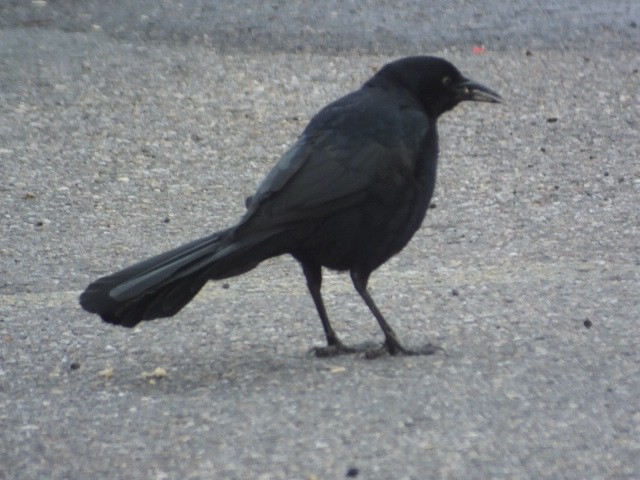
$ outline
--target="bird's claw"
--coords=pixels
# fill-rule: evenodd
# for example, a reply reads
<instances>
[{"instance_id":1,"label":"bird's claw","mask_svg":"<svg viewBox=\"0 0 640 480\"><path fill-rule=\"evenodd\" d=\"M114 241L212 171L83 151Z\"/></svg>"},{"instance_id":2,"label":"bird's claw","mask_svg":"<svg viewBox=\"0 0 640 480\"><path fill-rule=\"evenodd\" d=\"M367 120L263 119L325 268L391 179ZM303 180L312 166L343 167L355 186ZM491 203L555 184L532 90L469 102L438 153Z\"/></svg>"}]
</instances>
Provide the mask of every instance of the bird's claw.
<instances>
[{"instance_id":1,"label":"bird's claw","mask_svg":"<svg viewBox=\"0 0 640 480\"><path fill-rule=\"evenodd\" d=\"M396 340L388 340L384 344L377 348L369 351L365 353L365 358L370 359L374 359L388 353L389 355L396 356L409 356L428 355L432 355L439 351L445 351L442 347L435 345L427 344L417 349L408 349L404 347Z\"/></svg>"},{"instance_id":2,"label":"bird's claw","mask_svg":"<svg viewBox=\"0 0 640 480\"><path fill-rule=\"evenodd\" d=\"M362 353L366 354L371 351L379 348L376 344L369 342L352 346L348 346L339 341L337 341L329 345L321 347L314 347L310 349L309 353L321 358L327 358L342 355L355 354Z\"/></svg>"},{"instance_id":3,"label":"bird's claw","mask_svg":"<svg viewBox=\"0 0 640 480\"><path fill-rule=\"evenodd\" d=\"M366 359L375 359L387 354L394 356L400 355L405 356L432 355L439 351L444 351L444 349L436 345L428 344L416 349L408 349L404 347L396 341L386 341L381 345L379 345L369 342L353 346L348 346L339 342L323 347L314 347L308 352L320 358L328 358L341 355L356 354L363 354Z\"/></svg>"}]
</instances>

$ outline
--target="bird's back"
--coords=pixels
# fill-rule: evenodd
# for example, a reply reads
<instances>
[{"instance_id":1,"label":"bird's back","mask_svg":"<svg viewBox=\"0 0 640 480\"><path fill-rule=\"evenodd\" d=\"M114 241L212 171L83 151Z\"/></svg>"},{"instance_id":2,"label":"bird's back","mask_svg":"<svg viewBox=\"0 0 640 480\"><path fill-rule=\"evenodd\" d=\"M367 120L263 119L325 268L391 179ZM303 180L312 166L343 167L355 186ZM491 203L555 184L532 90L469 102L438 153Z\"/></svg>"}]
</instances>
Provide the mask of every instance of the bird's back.
<instances>
[{"instance_id":1,"label":"bird's back","mask_svg":"<svg viewBox=\"0 0 640 480\"><path fill-rule=\"evenodd\" d=\"M287 153L259 188L241 228L251 231L259 225L278 225L291 231L290 251L296 258L339 270L362 269L372 271L403 248L418 228L424 218L435 183L437 160L437 135L435 119L430 119L413 98L404 92L367 86L331 104L316 115L291 151Z\"/></svg>"}]
</instances>

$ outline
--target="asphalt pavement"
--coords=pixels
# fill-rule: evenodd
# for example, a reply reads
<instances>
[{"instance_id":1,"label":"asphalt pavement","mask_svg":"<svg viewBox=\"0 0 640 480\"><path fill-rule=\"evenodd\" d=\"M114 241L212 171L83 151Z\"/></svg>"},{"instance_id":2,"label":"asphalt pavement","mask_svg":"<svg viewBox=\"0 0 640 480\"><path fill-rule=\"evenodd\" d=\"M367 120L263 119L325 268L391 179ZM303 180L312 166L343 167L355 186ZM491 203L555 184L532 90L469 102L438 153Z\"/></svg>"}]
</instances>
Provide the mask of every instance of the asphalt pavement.
<instances>
[{"instance_id":1,"label":"asphalt pavement","mask_svg":"<svg viewBox=\"0 0 640 480\"><path fill-rule=\"evenodd\" d=\"M640 5L637 1L539 2L364 2L181 2L67 2L6 0L0 6L0 479L415 479L640 479L640 145ZM428 357L317 359L307 352L325 339L300 268L292 258L272 259L244 276L209 284L181 314L128 330L107 325L80 309L76 298L91 280L141 259L232 224L243 214L244 200L321 106L356 88L387 60L418 53L442 55L464 73L504 95L503 105L462 105L439 121L441 161L433 208L408 248L371 276L372 295L406 345L439 344L444 351ZM329 314L344 342L381 341L377 325L345 275L328 273L323 287Z\"/></svg>"}]
</instances>

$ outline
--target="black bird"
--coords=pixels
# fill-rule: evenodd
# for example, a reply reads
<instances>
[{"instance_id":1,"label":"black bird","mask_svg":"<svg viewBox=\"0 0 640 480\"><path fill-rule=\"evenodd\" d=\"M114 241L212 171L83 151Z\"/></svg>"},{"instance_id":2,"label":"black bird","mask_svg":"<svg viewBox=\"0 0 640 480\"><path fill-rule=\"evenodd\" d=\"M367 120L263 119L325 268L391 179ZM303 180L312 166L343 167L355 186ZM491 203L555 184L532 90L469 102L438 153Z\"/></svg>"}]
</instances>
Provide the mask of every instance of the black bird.
<instances>
[{"instance_id":1,"label":"black bird","mask_svg":"<svg viewBox=\"0 0 640 480\"><path fill-rule=\"evenodd\" d=\"M438 150L437 118L464 100L498 103L501 96L486 87L466 78L448 61L435 57L415 56L388 63L360 88L323 108L310 122L293 146L282 157L246 203L247 212L236 226L214 233L95 281L80 295L80 303L85 310L98 314L107 322L131 328L143 320L173 316L188 303L209 280L219 280L247 272L267 258L289 253L300 262L325 332L327 347L314 349L318 356L362 351L396 354L433 353L433 348L415 351L403 348L366 289L370 274L407 244L423 221L435 186ZM377 320L385 336L384 344L379 348L346 346L339 340L330 323L321 296L322 267L350 273L354 286Z\"/></svg>"}]
</instances>

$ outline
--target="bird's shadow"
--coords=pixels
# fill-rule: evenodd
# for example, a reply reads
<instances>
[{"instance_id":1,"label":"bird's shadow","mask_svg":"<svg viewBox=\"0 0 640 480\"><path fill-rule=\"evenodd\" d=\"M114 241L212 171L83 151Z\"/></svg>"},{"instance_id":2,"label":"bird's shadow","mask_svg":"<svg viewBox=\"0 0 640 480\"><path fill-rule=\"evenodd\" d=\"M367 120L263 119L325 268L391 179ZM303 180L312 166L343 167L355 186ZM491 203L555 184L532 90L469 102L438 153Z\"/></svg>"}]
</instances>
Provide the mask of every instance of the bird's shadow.
<instances>
[{"instance_id":1,"label":"bird's shadow","mask_svg":"<svg viewBox=\"0 0 640 480\"><path fill-rule=\"evenodd\" d=\"M272 345L260 345L249 348L236 348L207 353L201 352L143 355L134 359L130 356L123 359L121 365L115 365L113 374L107 378L101 378L95 387L136 392L142 395L163 394L197 395L205 390L215 395L215 391L228 392L235 389L256 391L265 388L286 388L292 384L311 385L322 383L339 372L360 372L368 370L375 371L377 375L383 375L387 367L397 370L399 362L419 358L427 359L431 356L410 357L385 355L371 360L363 354L342 355L326 358L318 358L310 348L297 348L284 354Z\"/></svg>"},{"instance_id":2,"label":"bird's shadow","mask_svg":"<svg viewBox=\"0 0 640 480\"><path fill-rule=\"evenodd\" d=\"M221 388L227 391L234 388L258 388L262 385L287 382L316 372L330 369L332 365L357 361L355 357L344 356L332 362L308 354L307 350L298 350L288 354L274 351L274 346L255 346L250 349L227 349L206 354L199 352L187 352L183 355L175 353L169 354L140 354L138 350L135 360L131 355L113 365L113 372L106 376L100 377L95 386L99 388L136 391L144 395L152 393L179 394L187 394L201 389L214 390Z\"/></svg>"}]
</instances>

